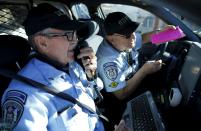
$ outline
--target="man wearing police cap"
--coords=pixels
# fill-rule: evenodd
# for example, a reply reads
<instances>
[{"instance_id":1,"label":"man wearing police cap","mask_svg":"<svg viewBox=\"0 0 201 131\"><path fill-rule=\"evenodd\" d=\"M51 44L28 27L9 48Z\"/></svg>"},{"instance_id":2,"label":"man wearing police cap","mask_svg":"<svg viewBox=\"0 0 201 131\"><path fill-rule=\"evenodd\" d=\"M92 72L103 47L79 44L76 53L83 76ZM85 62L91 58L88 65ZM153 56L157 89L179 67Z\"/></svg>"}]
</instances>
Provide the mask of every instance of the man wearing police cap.
<instances>
[{"instance_id":1,"label":"man wearing police cap","mask_svg":"<svg viewBox=\"0 0 201 131\"><path fill-rule=\"evenodd\" d=\"M100 90L103 86L102 82L98 77L96 82L87 80L87 77L92 77L91 75L85 76L91 72L95 72L97 66L95 54L89 46L80 50L80 54L76 58L81 59L86 56L90 59L83 61L84 70L78 63L74 61L75 53L74 55L74 50L77 44L77 36L76 32L83 24L75 20L71 20L68 16L63 14L60 10L49 4L43 3L32 9L29 13L24 23L26 33L28 36L29 41L36 54L18 74L21 75L43 84L51 88L55 88L57 91L65 93L73 97L96 112L94 100L96 96L94 92L93 86L95 83ZM11 130L18 131L34 130L62 131L103 131L104 129L102 122L96 113L93 113L77 104L60 98L43 90L16 80L12 80L9 86L5 92L2 98L3 118ZM122 122L115 130L124 129L126 123Z\"/></svg>"},{"instance_id":2,"label":"man wearing police cap","mask_svg":"<svg viewBox=\"0 0 201 131\"><path fill-rule=\"evenodd\" d=\"M138 57L138 53L135 49L136 39L135 31L138 27L139 23L133 21L125 14L121 12L115 12L108 14L104 22L104 26L106 34L106 38L100 45L96 54L98 62L98 72L100 77L103 81L105 90L105 95L106 99L105 104L107 107L106 116L110 117L114 122L118 122L129 98L132 98L134 93L141 82L146 76L155 72L161 69L161 60L145 63L139 70Z\"/></svg>"}]
</instances>

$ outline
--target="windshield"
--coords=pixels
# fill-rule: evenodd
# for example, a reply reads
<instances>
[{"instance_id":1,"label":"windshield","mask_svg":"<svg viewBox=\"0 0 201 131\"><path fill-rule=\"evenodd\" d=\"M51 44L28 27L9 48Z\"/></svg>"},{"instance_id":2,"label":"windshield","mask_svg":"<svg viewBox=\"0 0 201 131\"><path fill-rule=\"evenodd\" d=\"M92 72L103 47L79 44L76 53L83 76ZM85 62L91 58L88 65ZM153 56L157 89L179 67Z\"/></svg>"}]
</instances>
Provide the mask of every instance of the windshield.
<instances>
[{"instance_id":1,"label":"windshield","mask_svg":"<svg viewBox=\"0 0 201 131\"><path fill-rule=\"evenodd\" d=\"M168 11L172 14L179 19L181 19L179 20L189 28L200 37L201 37L201 24L199 25L198 25L191 20L187 18L177 14L175 12L169 11L167 8L166 10Z\"/></svg>"}]
</instances>

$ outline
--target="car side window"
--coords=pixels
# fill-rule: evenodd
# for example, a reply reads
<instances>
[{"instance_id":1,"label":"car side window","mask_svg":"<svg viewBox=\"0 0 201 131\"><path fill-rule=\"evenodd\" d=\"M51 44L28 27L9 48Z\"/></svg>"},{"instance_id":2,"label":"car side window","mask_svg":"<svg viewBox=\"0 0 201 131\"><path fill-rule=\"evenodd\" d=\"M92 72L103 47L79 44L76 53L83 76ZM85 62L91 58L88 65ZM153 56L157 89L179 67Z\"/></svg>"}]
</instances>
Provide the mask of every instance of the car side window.
<instances>
[{"instance_id":1,"label":"car side window","mask_svg":"<svg viewBox=\"0 0 201 131\"><path fill-rule=\"evenodd\" d=\"M90 17L88 9L86 5L82 3L76 3L78 4L74 4L71 8L72 12L74 16L77 20L80 19L86 19L84 20L89 19L92 17Z\"/></svg>"},{"instance_id":2,"label":"car side window","mask_svg":"<svg viewBox=\"0 0 201 131\"><path fill-rule=\"evenodd\" d=\"M28 10L26 6L27 5L16 5L2 4L0 7L0 34L9 34L23 36L21 37L27 38L26 33L25 35L24 26L23 28L22 24L24 20L27 15Z\"/></svg>"},{"instance_id":3,"label":"car side window","mask_svg":"<svg viewBox=\"0 0 201 131\"><path fill-rule=\"evenodd\" d=\"M134 21L141 23L137 30L137 32L139 32L143 33L158 29L165 27L167 24L163 21L161 19L145 10L141 9L142 8L132 6L117 4L101 4L100 9L101 7L101 11L103 14L105 18L109 13L116 12L122 12L126 14ZM99 16L101 16L100 14Z\"/></svg>"}]
</instances>

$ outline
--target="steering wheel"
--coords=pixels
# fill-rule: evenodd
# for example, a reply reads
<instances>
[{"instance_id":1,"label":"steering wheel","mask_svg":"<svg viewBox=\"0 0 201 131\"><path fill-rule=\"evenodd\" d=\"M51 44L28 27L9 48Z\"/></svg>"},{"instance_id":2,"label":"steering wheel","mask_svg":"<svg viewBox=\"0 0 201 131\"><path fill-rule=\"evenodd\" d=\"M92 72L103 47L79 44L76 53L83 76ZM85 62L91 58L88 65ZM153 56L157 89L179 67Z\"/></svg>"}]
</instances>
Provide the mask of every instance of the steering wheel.
<instances>
[{"instance_id":1,"label":"steering wheel","mask_svg":"<svg viewBox=\"0 0 201 131\"><path fill-rule=\"evenodd\" d=\"M159 45L158 49L157 49L155 54L151 56L153 57L150 58L150 60L156 60L163 59L163 55L167 47L168 43L167 41L166 43L162 44Z\"/></svg>"}]
</instances>

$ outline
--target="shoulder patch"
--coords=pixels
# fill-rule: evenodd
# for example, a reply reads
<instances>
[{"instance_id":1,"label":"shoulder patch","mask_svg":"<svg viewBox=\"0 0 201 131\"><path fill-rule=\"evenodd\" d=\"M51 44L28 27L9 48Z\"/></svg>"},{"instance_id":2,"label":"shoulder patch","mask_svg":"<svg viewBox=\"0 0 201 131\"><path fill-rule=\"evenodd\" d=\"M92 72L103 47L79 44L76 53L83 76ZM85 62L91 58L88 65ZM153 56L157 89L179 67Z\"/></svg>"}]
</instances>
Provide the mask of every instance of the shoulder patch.
<instances>
[{"instance_id":1,"label":"shoulder patch","mask_svg":"<svg viewBox=\"0 0 201 131\"><path fill-rule=\"evenodd\" d=\"M23 92L16 90L11 90L7 92L5 97L5 101L7 99L11 99L21 102L23 104L25 104L27 98L27 94Z\"/></svg>"},{"instance_id":2,"label":"shoulder patch","mask_svg":"<svg viewBox=\"0 0 201 131\"><path fill-rule=\"evenodd\" d=\"M113 81L117 78L118 74L117 64L113 62L109 62L103 65L104 72L107 78Z\"/></svg>"},{"instance_id":3,"label":"shoulder patch","mask_svg":"<svg viewBox=\"0 0 201 131\"><path fill-rule=\"evenodd\" d=\"M3 112L2 110L3 116L3 120L6 124L9 129L10 129L14 128L20 119L24 110L24 108L22 104L18 101L13 100L11 99L7 99L3 104L2 108Z\"/></svg>"},{"instance_id":4,"label":"shoulder patch","mask_svg":"<svg viewBox=\"0 0 201 131\"><path fill-rule=\"evenodd\" d=\"M24 105L26 101L27 97L27 94L23 92L16 90L11 90L7 92L6 91L5 100L3 103L2 110L3 120L5 123L8 129L10 129L14 128L20 119L24 110Z\"/></svg>"}]
</instances>

